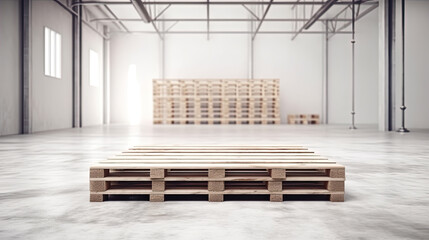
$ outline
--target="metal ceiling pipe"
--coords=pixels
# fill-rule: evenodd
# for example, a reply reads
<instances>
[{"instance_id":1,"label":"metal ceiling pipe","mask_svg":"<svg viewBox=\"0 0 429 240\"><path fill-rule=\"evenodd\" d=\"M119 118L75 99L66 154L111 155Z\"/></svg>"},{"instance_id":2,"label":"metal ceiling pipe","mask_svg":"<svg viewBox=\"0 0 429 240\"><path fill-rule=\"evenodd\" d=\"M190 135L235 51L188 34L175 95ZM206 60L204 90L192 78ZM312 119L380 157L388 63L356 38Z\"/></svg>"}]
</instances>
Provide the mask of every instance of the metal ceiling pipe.
<instances>
[{"instance_id":1,"label":"metal ceiling pipe","mask_svg":"<svg viewBox=\"0 0 429 240\"><path fill-rule=\"evenodd\" d=\"M152 19L151 18L149 14L142 1L140 0L130 0L137 12L141 18L145 23L150 23Z\"/></svg>"},{"instance_id":2,"label":"metal ceiling pipe","mask_svg":"<svg viewBox=\"0 0 429 240\"><path fill-rule=\"evenodd\" d=\"M337 1L338 0L328 0L323 6L319 8L319 9L310 19L304 26L304 30L305 28L306 30L312 26L316 21L332 7Z\"/></svg>"}]
</instances>

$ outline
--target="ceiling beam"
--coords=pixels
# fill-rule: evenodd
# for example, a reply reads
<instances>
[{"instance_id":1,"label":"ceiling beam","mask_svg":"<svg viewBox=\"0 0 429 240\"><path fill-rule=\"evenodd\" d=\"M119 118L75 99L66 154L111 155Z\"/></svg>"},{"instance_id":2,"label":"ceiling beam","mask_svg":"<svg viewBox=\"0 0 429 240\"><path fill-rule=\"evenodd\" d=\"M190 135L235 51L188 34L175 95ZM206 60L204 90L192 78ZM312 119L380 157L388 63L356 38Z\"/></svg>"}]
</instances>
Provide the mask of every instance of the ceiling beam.
<instances>
[{"instance_id":1,"label":"ceiling beam","mask_svg":"<svg viewBox=\"0 0 429 240\"><path fill-rule=\"evenodd\" d=\"M174 18L170 19L166 18L167 19L154 19L151 21L164 22L204 22L208 20L205 18ZM210 18L210 22L258 22L262 19L249 19L245 18L241 19L235 18ZM117 21L130 22L139 22L143 20L134 18L121 18L117 20L113 18L96 18L89 20L92 22L113 22ZM267 19L267 18L263 21L268 22L306 22L310 20L307 18L277 18ZM352 20L348 18L342 18L330 19L324 18L326 19L319 19L318 21L350 22Z\"/></svg>"},{"instance_id":2,"label":"ceiling beam","mask_svg":"<svg viewBox=\"0 0 429 240\"><path fill-rule=\"evenodd\" d=\"M150 23L152 19L151 18L149 14L142 1L140 0L130 0L134 7L137 12L142 20L146 23Z\"/></svg>"},{"instance_id":3,"label":"ceiling beam","mask_svg":"<svg viewBox=\"0 0 429 240\"><path fill-rule=\"evenodd\" d=\"M210 1L209 5L244 5L242 4L249 5L322 5L326 4L326 1L314 1L310 2L290 1L261 2L237 1ZM208 3L205 1L154 1L152 2L144 2L145 5L169 5L167 4L176 5L205 5ZM131 4L131 2L113 1L84 1L78 2L72 4L71 6L84 5L95 5L99 4L118 5L124 5ZM348 5L352 4L352 1L341 1L334 4L337 5ZM379 3L376 1L369 1L361 4L374 4Z\"/></svg>"},{"instance_id":4,"label":"ceiling beam","mask_svg":"<svg viewBox=\"0 0 429 240\"><path fill-rule=\"evenodd\" d=\"M161 17L161 15L172 5L170 4L168 5L166 5L168 6L164 8L153 20L153 21L159 19L157 18Z\"/></svg>"},{"instance_id":5,"label":"ceiling beam","mask_svg":"<svg viewBox=\"0 0 429 240\"><path fill-rule=\"evenodd\" d=\"M306 30L310 28L314 23L334 5L337 0L328 0L324 5L320 7L318 11L312 16L308 22L304 24L303 28Z\"/></svg>"},{"instance_id":6,"label":"ceiling beam","mask_svg":"<svg viewBox=\"0 0 429 240\"><path fill-rule=\"evenodd\" d=\"M160 33L163 34L207 34L207 32L205 31L164 31ZM255 32L249 31L211 31L210 34L252 34ZM298 32L296 31L261 31L257 34L295 34ZM133 31L130 33L135 34L155 34L158 32L154 31ZM303 34L324 34L327 32L323 31L307 31L302 33ZM339 32L336 32L336 34L350 34L353 32L349 31L343 31ZM118 33L124 33L119 31L118 31ZM116 32L111 32L114 33Z\"/></svg>"},{"instance_id":7,"label":"ceiling beam","mask_svg":"<svg viewBox=\"0 0 429 240\"><path fill-rule=\"evenodd\" d=\"M338 1L336 0L327 0L324 5L320 7L316 13L310 18L310 20L305 23L291 39L293 41L298 35L312 26L316 21L320 19L321 16L325 13Z\"/></svg>"},{"instance_id":8,"label":"ceiling beam","mask_svg":"<svg viewBox=\"0 0 429 240\"><path fill-rule=\"evenodd\" d=\"M360 14L356 16L356 21L360 19L378 7L378 3L377 5L374 5L368 8L364 11L360 13ZM340 31L346 28L352 24L351 20L350 22L349 22L345 24L337 30Z\"/></svg>"},{"instance_id":9,"label":"ceiling beam","mask_svg":"<svg viewBox=\"0 0 429 240\"><path fill-rule=\"evenodd\" d=\"M262 25L271 6L271 3L273 3L273 0L270 0L269 4L266 9L261 20L258 25L252 38L252 40L254 40Z\"/></svg>"},{"instance_id":10,"label":"ceiling beam","mask_svg":"<svg viewBox=\"0 0 429 240\"><path fill-rule=\"evenodd\" d=\"M257 20L259 21L260 20L258 16L250 9L245 5L243 4L242 6Z\"/></svg>"}]
</instances>

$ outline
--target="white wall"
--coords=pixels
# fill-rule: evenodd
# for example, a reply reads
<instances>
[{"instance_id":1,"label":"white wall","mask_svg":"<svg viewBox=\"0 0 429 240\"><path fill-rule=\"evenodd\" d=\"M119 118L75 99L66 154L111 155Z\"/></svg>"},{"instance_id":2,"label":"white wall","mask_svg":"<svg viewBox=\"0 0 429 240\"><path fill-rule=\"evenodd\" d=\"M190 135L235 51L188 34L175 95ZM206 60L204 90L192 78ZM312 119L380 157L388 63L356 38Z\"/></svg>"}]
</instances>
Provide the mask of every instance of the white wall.
<instances>
[{"instance_id":1,"label":"white wall","mask_svg":"<svg viewBox=\"0 0 429 240\"><path fill-rule=\"evenodd\" d=\"M322 55L322 40L320 36L308 35L302 36L293 41L289 40L291 36L278 36L258 35L255 41L254 70L254 78L279 78L281 82L281 115L284 123L288 113L321 113ZM165 39L165 78L249 78L249 36L243 35L212 35L208 41L206 35L168 35ZM142 74L138 78L146 87L141 88L141 95L145 100L141 100L144 105L143 123L152 123L152 95L151 79L160 77L159 62L159 43L157 35L125 35L121 34L112 36L111 45L111 102L112 122L127 122L127 99L126 95L127 87L126 83L127 79L128 66L133 63L137 64L137 68ZM146 100L150 101L150 106L146 104Z\"/></svg>"},{"instance_id":2,"label":"white wall","mask_svg":"<svg viewBox=\"0 0 429 240\"><path fill-rule=\"evenodd\" d=\"M165 78L248 78L248 36L242 35L211 35L209 42L206 35L167 35L165 42Z\"/></svg>"},{"instance_id":3,"label":"white wall","mask_svg":"<svg viewBox=\"0 0 429 240\"><path fill-rule=\"evenodd\" d=\"M292 113L321 113L322 99L321 91L322 77L322 38L317 35L301 35L295 41L291 41L291 35L261 35L256 36L254 44L254 78L278 78L281 82L281 115L283 122L286 122L286 115ZM249 78L250 44L249 35L220 35L212 34L209 41L206 35L174 35L166 35L165 42L165 78ZM145 106L142 110L152 109L151 84L152 78L160 78L160 44L157 35L133 35L115 34L111 41L111 106L111 122L127 122L126 83L127 73L129 64L136 63L141 72L150 72L145 76L138 79L147 84L147 88L142 88L142 96L149 100L150 106ZM152 123L152 112L143 115L143 122ZM227 26L211 25L213 30L220 30ZM175 31L186 30L187 26L183 26ZM246 31L249 25L244 25ZM246 11L244 17L248 17ZM271 28L267 24L267 29Z\"/></svg>"},{"instance_id":4,"label":"white wall","mask_svg":"<svg viewBox=\"0 0 429 240\"><path fill-rule=\"evenodd\" d=\"M429 110L428 106L429 100L429 62L427 58L429 55L429 44L428 46L429 29L428 25L429 21L429 1L421 0L407 0L406 3L406 21L405 52L405 76L406 86L405 90L406 97L405 102L406 108L406 126L412 130L415 128L429 128ZM401 121L400 112L401 100L401 82L399 77L396 87L396 128L400 127Z\"/></svg>"},{"instance_id":5,"label":"white wall","mask_svg":"<svg viewBox=\"0 0 429 240\"><path fill-rule=\"evenodd\" d=\"M355 65L355 97L356 124L378 124L378 23L378 11L374 10L356 23ZM329 39L329 66L328 70L329 74L328 81L328 122L331 124L347 124L351 123L351 65L351 36L338 34Z\"/></svg>"},{"instance_id":6,"label":"white wall","mask_svg":"<svg viewBox=\"0 0 429 240\"><path fill-rule=\"evenodd\" d=\"M21 91L20 46L20 6L19 1L13 0L1 0L0 3L0 81L0 136L3 135L18 134L21 130Z\"/></svg>"},{"instance_id":7,"label":"white wall","mask_svg":"<svg viewBox=\"0 0 429 240\"><path fill-rule=\"evenodd\" d=\"M68 128L72 127L72 16L54 1L34 0L32 4L32 64L32 107L32 127L34 132L56 129ZM44 28L45 26L61 34L62 43L61 44L61 65L62 75L61 79L50 77L44 75Z\"/></svg>"},{"instance_id":8,"label":"white wall","mask_svg":"<svg viewBox=\"0 0 429 240\"><path fill-rule=\"evenodd\" d=\"M103 38L96 33L91 29L88 26L84 25L82 30L83 34L82 45L82 126L86 126L97 125L103 124ZM90 72L89 55L90 49L94 51L98 54L99 72L99 86L90 86Z\"/></svg>"},{"instance_id":9,"label":"white wall","mask_svg":"<svg viewBox=\"0 0 429 240\"><path fill-rule=\"evenodd\" d=\"M141 122L145 124L151 124L153 115L152 96L152 79L159 78L159 43L157 35L136 35L118 34L112 36L110 41L110 63L111 69L110 88L111 90L110 95L111 99L110 103L111 123L127 123L129 111L141 111ZM128 72L131 64L136 64L136 73L137 85L136 87L141 94L134 99L130 99L128 84ZM133 104L132 109L128 109L130 100Z\"/></svg>"},{"instance_id":10,"label":"white wall","mask_svg":"<svg viewBox=\"0 0 429 240\"><path fill-rule=\"evenodd\" d=\"M254 52L254 78L280 78L280 110L282 122L287 123L287 114L321 114L322 108L322 82L323 78L322 51L322 37L315 35L301 35L292 42L290 35L260 35L255 39Z\"/></svg>"}]
</instances>

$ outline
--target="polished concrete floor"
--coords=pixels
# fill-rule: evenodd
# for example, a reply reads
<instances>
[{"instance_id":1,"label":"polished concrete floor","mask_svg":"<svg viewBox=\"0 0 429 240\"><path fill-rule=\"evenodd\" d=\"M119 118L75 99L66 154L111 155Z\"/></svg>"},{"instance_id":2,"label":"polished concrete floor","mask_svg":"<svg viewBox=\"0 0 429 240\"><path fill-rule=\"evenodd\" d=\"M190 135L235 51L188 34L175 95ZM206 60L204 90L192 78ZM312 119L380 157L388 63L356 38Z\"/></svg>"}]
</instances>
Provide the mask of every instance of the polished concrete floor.
<instances>
[{"instance_id":1,"label":"polished concrete floor","mask_svg":"<svg viewBox=\"0 0 429 240\"><path fill-rule=\"evenodd\" d=\"M388 133L365 127L351 132L344 126L154 126L115 126L95 127L48 132L30 135L0 137L0 239L308 239L429 239L429 131L414 131L408 134ZM289 201L280 203L259 201L248 202L238 201L215 203L200 201L177 201L158 203L139 201L116 201L97 203L89 203L88 170L90 165L135 144L194 144L303 145L346 166L346 201L342 203L319 201Z\"/></svg>"}]
</instances>

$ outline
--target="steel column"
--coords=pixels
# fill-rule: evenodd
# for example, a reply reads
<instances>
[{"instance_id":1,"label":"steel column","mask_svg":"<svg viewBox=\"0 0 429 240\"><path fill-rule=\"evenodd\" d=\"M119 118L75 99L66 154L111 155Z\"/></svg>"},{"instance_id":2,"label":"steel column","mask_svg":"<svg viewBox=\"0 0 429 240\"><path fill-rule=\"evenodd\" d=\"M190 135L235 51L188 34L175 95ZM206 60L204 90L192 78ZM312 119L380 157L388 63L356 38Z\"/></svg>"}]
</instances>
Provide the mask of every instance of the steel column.
<instances>
[{"instance_id":1,"label":"steel column","mask_svg":"<svg viewBox=\"0 0 429 240\"><path fill-rule=\"evenodd\" d=\"M73 104L72 108L73 108L72 112L73 116L72 124L75 129L81 127L81 99L80 94L81 96L80 72L80 66L81 68L80 61L80 30L82 21L81 20L79 12L80 10L78 6L73 8L73 12L78 13L72 16L72 52L73 50L72 59L73 57L72 64L73 69L72 74L72 86L73 98L72 102Z\"/></svg>"},{"instance_id":2,"label":"steel column","mask_svg":"<svg viewBox=\"0 0 429 240\"><path fill-rule=\"evenodd\" d=\"M396 131L398 132L405 133L410 131L405 127L405 112L406 108L405 103L405 0L401 0L401 28L402 42L401 46L402 50L402 63L401 61L402 69L402 77L401 88L402 86L401 93L401 105L400 110L402 111L401 114L401 127Z\"/></svg>"},{"instance_id":3,"label":"steel column","mask_svg":"<svg viewBox=\"0 0 429 240\"><path fill-rule=\"evenodd\" d=\"M110 122L110 40L108 39L104 39L103 42L103 123L105 124L109 124ZM103 28L103 32L107 37L109 34L109 29L106 25Z\"/></svg>"},{"instance_id":4,"label":"steel column","mask_svg":"<svg viewBox=\"0 0 429 240\"><path fill-rule=\"evenodd\" d=\"M395 32L396 27L395 14L395 0L380 0L379 13L379 87L379 130L386 131L391 131L394 127L394 122L395 110L393 107L394 96L395 92L393 91L394 87L395 71Z\"/></svg>"},{"instance_id":5,"label":"steel column","mask_svg":"<svg viewBox=\"0 0 429 240\"><path fill-rule=\"evenodd\" d=\"M322 90L322 122L325 124L329 123L328 122L328 95L329 89L328 91L329 81L329 23L326 19L325 24L324 47L324 76Z\"/></svg>"},{"instance_id":6,"label":"steel column","mask_svg":"<svg viewBox=\"0 0 429 240\"><path fill-rule=\"evenodd\" d=\"M22 48L22 74L21 72L22 80L22 130L21 128L23 134L29 134L33 132L32 125L32 64L32 37L31 39L32 31L31 23L32 11L32 0L22 0L21 9L22 24L21 28Z\"/></svg>"},{"instance_id":7,"label":"steel column","mask_svg":"<svg viewBox=\"0 0 429 240\"><path fill-rule=\"evenodd\" d=\"M270 0L270 2L268 3L270 3L265 10L265 11L262 18L261 19L258 25L252 38L254 40L262 25L271 6L271 4L273 1L274 0Z\"/></svg>"},{"instance_id":8,"label":"steel column","mask_svg":"<svg viewBox=\"0 0 429 240\"><path fill-rule=\"evenodd\" d=\"M352 38L351 42L352 46L352 68L351 66L352 72L352 78L351 76L352 84L352 97L351 122L351 126L348 128L352 130L353 130L357 129L355 125L355 113L356 115L355 108L355 42L356 44L355 35L355 0L353 0L352 9Z\"/></svg>"}]
</instances>

